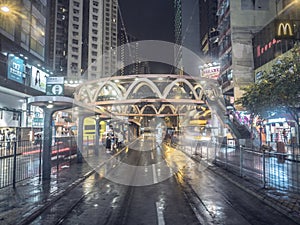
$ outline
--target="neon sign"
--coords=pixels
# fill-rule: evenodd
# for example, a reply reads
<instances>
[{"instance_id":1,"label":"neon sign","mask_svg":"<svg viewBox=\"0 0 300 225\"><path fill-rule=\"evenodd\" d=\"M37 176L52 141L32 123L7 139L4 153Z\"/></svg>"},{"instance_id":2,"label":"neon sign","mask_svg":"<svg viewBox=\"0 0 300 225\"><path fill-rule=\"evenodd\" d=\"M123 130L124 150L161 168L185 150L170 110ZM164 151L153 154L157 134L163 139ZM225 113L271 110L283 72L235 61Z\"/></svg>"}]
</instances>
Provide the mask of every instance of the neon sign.
<instances>
[{"instance_id":1,"label":"neon sign","mask_svg":"<svg viewBox=\"0 0 300 225\"><path fill-rule=\"evenodd\" d=\"M291 24L289 23L280 23L278 26L277 32L277 36L279 36L279 37L283 35L284 36L293 36L294 34L293 35L293 30Z\"/></svg>"},{"instance_id":2,"label":"neon sign","mask_svg":"<svg viewBox=\"0 0 300 225\"><path fill-rule=\"evenodd\" d=\"M281 40L276 40L274 37L273 40L269 42L263 46L259 45L256 48L256 56L259 57L263 54L269 49L270 49L275 45L281 42Z\"/></svg>"},{"instance_id":3,"label":"neon sign","mask_svg":"<svg viewBox=\"0 0 300 225\"><path fill-rule=\"evenodd\" d=\"M293 38L294 36L294 26L292 21L278 21L276 24L275 30L276 32L276 38L278 39L289 38Z\"/></svg>"}]
</instances>

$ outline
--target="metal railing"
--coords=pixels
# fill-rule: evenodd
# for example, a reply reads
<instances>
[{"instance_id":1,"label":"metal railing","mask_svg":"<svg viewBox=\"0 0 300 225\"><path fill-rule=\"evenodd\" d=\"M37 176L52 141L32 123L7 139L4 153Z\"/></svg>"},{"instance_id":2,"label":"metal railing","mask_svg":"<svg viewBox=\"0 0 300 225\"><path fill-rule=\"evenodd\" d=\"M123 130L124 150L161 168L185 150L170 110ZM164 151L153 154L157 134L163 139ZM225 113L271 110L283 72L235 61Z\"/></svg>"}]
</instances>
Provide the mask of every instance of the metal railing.
<instances>
[{"instance_id":1,"label":"metal railing","mask_svg":"<svg viewBox=\"0 0 300 225\"><path fill-rule=\"evenodd\" d=\"M216 155L215 164L222 166L229 170L236 173L242 177L247 177L255 180L260 183L264 187L269 187L286 191L300 193L300 156L294 154L273 152L261 151L256 151L250 148L240 147L234 148L230 148L226 146L225 148L220 148Z\"/></svg>"},{"instance_id":2,"label":"metal railing","mask_svg":"<svg viewBox=\"0 0 300 225\"><path fill-rule=\"evenodd\" d=\"M190 141L186 143L174 143L172 146L199 160L206 162L211 163L230 171L237 175L252 181L265 188L271 188L293 193L300 193L300 154L283 153L279 153L275 151L260 151L240 146L231 146L214 143L210 141L205 142L201 141Z\"/></svg>"},{"instance_id":3,"label":"metal railing","mask_svg":"<svg viewBox=\"0 0 300 225\"><path fill-rule=\"evenodd\" d=\"M30 178L36 176L41 176L42 154L42 139L34 142L26 140L22 140L20 141L8 141L0 143L0 188L2 188L11 185L15 188L16 183L25 179ZM72 155L76 154L77 145L74 137L67 137L63 138L56 138L52 146L52 172L57 172L62 164L69 163L71 162Z\"/></svg>"}]
</instances>

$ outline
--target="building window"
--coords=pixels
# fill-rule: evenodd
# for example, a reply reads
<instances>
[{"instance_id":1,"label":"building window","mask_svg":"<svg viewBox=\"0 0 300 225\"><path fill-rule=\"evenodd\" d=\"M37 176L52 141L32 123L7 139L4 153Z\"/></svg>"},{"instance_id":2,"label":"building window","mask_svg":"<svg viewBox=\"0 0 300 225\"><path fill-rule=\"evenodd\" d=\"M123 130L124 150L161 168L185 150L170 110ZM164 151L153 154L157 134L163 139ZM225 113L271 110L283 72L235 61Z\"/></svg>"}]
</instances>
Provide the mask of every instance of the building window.
<instances>
[{"instance_id":1,"label":"building window","mask_svg":"<svg viewBox=\"0 0 300 225\"><path fill-rule=\"evenodd\" d=\"M97 20L96 21L98 20L98 16L94 15L92 16L93 20Z\"/></svg>"},{"instance_id":2,"label":"building window","mask_svg":"<svg viewBox=\"0 0 300 225\"><path fill-rule=\"evenodd\" d=\"M97 1L93 1L93 5L96 6L100 5L99 4Z\"/></svg>"},{"instance_id":3,"label":"building window","mask_svg":"<svg viewBox=\"0 0 300 225\"><path fill-rule=\"evenodd\" d=\"M73 70L77 70L78 66L78 63L72 63L71 66L72 71Z\"/></svg>"},{"instance_id":4,"label":"building window","mask_svg":"<svg viewBox=\"0 0 300 225\"><path fill-rule=\"evenodd\" d=\"M76 53L78 53L78 51L79 51L77 47L72 47L72 51Z\"/></svg>"},{"instance_id":5,"label":"building window","mask_svg":"<svg viewBox=\"0 0 300 225\"><path fill-rule=\"evenodd\" d=\"M241 9L244 10L269 10L269 0L251 0L253 1L245 0L241 0Z\"/></svg>"},{"instance_id":6,"label":"building window","mask_svg":"<svg viewBox=\"0 0 300 225\"><path fill-rule=\"evenodd\" d=\"M72 39L72 43L78 45L78 40L74 39Z\"/></svg>"},{"instance_id":7,"label":"building window","mask_svg":"<svg viewBox=\"0 0 300 225\"><path fill-rule=\"evenodd\" d=\"M73 16L73 21L78 22L79 22L79 17L75 16Z\"/></svg>"},{"instance_id":8,"label":"building window","mask_svg":"<svg viewBox=\"0 0 300 225\"><path fill-rule=\"evenodd\" d=\"M79 7L80 5L80 3L75 1L74 0L74 5L75 7Z\"/></svg>"}]
</instances>

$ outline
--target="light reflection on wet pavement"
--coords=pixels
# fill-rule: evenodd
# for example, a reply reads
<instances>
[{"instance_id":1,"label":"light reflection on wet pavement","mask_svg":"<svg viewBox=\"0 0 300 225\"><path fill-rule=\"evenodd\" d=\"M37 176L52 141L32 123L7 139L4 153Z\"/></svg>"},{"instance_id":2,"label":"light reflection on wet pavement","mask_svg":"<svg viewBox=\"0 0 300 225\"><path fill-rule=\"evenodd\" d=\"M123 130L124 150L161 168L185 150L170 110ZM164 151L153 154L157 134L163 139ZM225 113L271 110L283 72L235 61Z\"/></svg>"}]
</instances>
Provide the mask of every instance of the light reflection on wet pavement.
<instances>
[{"instance_id":1,"label":"light reflection on wet pavement","mask_svg":"<svg viewBox=\"0 0 300 225\"><path fill-rule=\"evenodd\" d=\"M155 177L152 173L156 173L157 179L165 174L178 174L155 184L138 187L116 184L106 179L109 169L114 168L114 176L121 176L117 164L113 163L99 169L75 189L70 191L68 196L46 215L41 216L32 224L49 224L62 212L76 201L80 201L80 205L75 208L63 224L156 224L160 221L169 224L221 224L235 224L239 225L246 224L295 224L274 210L225 179L213 172L214 168L207 169L207 165L197 163L178 150L168 149L163 156L160 152L154 155L142 155L140 163L147 166L147 161L153 162L154 159L164 157L165 162L170 166L167 171L160 167L144 168L140 177L151 174L150 178L155 182ZM48 198L52 198L64 188L71 184L74 180L82 178L92 168L87 164L75 164L61 171L57 175L53 176L51 182L42 185L37 178L20 183L15 192L10 188L0 189L1 224L15 224L34 211L36 206L43 205ZM100 161L94 156L92 160L95 164ZM120 215L126 215L126 218L120 218ZM191 209L190 206L194 207L194 213ZM107 159L112 156L106 154ZM75 198L83 196L81 200ZM190 202L185 201L187 196Z\"/></svg>"}]
</instances>

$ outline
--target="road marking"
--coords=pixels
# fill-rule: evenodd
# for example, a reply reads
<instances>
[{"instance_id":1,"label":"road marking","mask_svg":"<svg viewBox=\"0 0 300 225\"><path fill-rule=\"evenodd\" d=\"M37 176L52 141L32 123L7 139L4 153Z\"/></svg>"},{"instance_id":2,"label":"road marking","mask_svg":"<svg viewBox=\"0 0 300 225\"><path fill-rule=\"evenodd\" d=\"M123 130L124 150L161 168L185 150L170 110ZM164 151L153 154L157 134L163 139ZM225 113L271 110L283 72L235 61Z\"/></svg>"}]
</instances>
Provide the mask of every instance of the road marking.
<instances>
[{"instance_id":1,"label":"road marking","mask_svg":"<svg viewBox=\"0 0 300 225\"><path fill-rule=\"evenodd\" d=\"M165 225L165 223L163 213L163 207L161 203L162 202L156 202L156 208L158 221L158 225Z\"/></svg>"},{"instance_id":2,"label":"road marking","mask_svg":"<svg viewBox=\"0 0 300 225\"><path fill-rule=\"evenodd\" d=\"M152 164L153 180L155 184L158 182L156 173L155 164Z\"/></svg>"},{"instance_id":3,"label":"road marking","mask_svg":"<svg viewBox=\"0 0 300 225\"><path fill-rule=\"evenodd\" d=\"M151 159L154 160L154 155L152 151L151 154Z\"/></svg>"}]
</instances>

